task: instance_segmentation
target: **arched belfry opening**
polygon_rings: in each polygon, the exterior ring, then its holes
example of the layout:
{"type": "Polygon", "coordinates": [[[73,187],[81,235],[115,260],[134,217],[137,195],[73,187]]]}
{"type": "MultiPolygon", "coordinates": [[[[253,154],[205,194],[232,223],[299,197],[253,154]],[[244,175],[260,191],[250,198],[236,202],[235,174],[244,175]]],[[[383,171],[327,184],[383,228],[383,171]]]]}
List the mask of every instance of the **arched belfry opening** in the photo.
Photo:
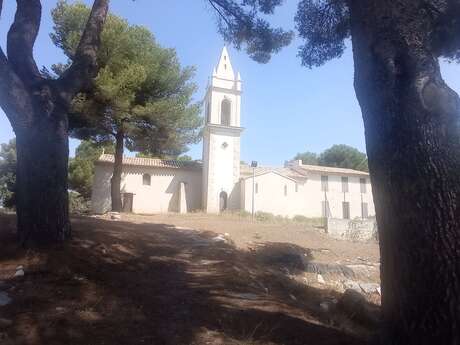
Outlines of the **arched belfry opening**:
{"type": "Polygon", "coordinates": [[[231,104],[230,100],[226,99],[224,99],[221,104],[221,125],[228,126],[230,126],[231,120],[231,104]]]}

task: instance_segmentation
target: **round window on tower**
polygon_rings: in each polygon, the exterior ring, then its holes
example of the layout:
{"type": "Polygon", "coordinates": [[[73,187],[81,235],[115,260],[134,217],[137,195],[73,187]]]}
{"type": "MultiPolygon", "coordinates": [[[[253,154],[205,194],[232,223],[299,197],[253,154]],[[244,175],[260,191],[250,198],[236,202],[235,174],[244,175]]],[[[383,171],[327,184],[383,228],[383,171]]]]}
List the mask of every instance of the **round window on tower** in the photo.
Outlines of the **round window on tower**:
{"type": "Polygon", "coordinates": [[[226,142],[225,141],[222,145],[222,148],[225,149],[228,147],[228,143],[226,142]]]}

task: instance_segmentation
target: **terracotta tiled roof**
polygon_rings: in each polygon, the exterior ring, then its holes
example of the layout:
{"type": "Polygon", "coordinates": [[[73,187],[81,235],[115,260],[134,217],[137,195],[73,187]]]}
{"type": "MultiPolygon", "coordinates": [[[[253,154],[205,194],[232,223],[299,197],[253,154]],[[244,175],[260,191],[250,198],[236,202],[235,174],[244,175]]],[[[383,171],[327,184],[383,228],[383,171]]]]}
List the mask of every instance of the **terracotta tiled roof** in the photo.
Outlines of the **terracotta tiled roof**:
{"type": "MultiPolygon", "coordinates": [[[[255,175],[257,176],[265,174],[271,172],[273,172],[286,177],[298,180],[301,180],[307,178],[309,173],[320,173],[327,174],[344,175],[365,176],[369,176],[369,173],[361,171],[350,169],[330,167],[310,165],[292,165],[285,167],[259,167],[255,168],[255,175]]],[[[252,176],[253,172],[253,168],[247,165],[242,164],[240,170],[241,178],[247,178],[252,176]]]]}
{"type": "MultiPolygon", "coordinates": [[[[265,174],[271,172],[277,173],[278,174],[292,179],[301,180],[307,177],[297,172],[290,168],[276,167],[256,167],[255,170],[255,175],[257,176],[265,174]]],[[[240,168],[240,178],[248,178],[252,176],[253,172],[253,168],[247,165],[242,164],[240,168]]]]}
{"type": "Polygon", "coordinates": [[[311,165],[303,165],[298,166],[291,166],[288,168],[292,169],[301,174],[308,174],[308,172],[315,172],[332,174],[341,175],[350,175],[369,176],[369,172],[360,171],[352,169],[340,168],[334,167],[330,167],[311,165]]]}
{"type": "MultiPolygon", "coordinates": [[[[164,168],[181,169],[201,169],[203,165],[199,162],[191,161],[169,160],[153,158],[127,157],[125,155],[123,158],[123,165],[135,166],[152,167],[164,168]]],[[[97,163],[105,163],[114,164],[114,155],[110,154],[102,154],[98,159],[97,163]]]]}

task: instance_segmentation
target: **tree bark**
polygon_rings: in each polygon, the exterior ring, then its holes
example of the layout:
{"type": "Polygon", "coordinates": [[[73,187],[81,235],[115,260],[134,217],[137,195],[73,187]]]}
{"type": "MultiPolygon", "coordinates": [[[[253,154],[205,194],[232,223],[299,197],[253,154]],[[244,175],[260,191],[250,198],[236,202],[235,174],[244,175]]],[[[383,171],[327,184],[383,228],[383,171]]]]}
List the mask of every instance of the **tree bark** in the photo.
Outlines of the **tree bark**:
{"type": "MultiPolygon", "coordinates": [[[[14,21],[9,31],[7,40],[8,56],[0,49],[0,105],[5,112],[17,136],[17,207],[18,237],[23,245],[47,244],[61,242],[71,236],[69,217],[67,188],[68,156],[68,109],[75,94],[88,84],[97,73],[96,57],[102,29],[107,15],[109,0],[94,0],[92,10],[76,53],[76,57],[67,74],[56,80],[47,80],[40,74],[33,57],[33,49],[41,21],[41,0],[17,0],[17,8],[14,21]]],[[[0,16],[2,8],[3,0],[0,0],[0,16]]]]}
{"type": "Polygon", "coordinates": [[[382,300],[383,323],[382,332],[382,344],[427,345],[439,344],[448,345],[460,344],[460,192],[459,97],[444,82],[441,76],[437,57],[432,53],[430,37],[434,25],[432,17],[423,9],[424,1],[396,1],[392,0],[368,1],[350,0],[353,51],[355,64],[355,89],[362,111],[365,129],[367,150],[379,231],[381,260],[382,300]]]}
{"type": "Polygon", "coordinates": [[[118,212],[122,211],[121,186],[121,180],[123,163],[124,139],[124,134],[122,130],[119,130],[115,136],[116,142],[115,151],[115,155],[113,169],[113,174],[111,180],[111,193],[112,207],[112,211],[118,212]]]}
{"type": "Polygon", "coordinates": [[[69,208],[67,187],[68,151],[68,138],[66,113],[61,114],[53,114],[52,118],[44,117],[34,127],[16,130],[17,156],[17,178],[16,182],[17,202],[17,226],[20,243],[25,246],[33,246],[61,242],[71,237],[71,228],[69,220],[69,208]]]}

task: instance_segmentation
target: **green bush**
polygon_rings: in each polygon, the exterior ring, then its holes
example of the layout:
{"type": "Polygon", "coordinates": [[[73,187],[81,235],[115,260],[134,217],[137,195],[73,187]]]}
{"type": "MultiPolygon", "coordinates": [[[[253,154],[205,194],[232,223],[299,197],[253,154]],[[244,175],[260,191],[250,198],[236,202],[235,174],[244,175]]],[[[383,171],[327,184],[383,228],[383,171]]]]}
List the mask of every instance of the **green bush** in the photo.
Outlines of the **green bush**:
{"type": "Polygon", "coordinates": [[[89,204],[89,201],[85,200],[78,192],[73,191],[69,191],[69,212],[75,214],[84,214],[89,213],[90,208],[89,204]]]}
{"type": "Polygon", "coordinates": [[[307,216],[299,215],[295,215],[292,219],[294,222],[305,223],[309,221],[309,218],[305,217],[307,216]]]}
{"type": "Polygon", "coordinates": [[[270,222],[275,220],[275,218],[274,214],[267,212],[259,211],[255,213],[255,219],[258,221],[266,222],[270,222]]]}

